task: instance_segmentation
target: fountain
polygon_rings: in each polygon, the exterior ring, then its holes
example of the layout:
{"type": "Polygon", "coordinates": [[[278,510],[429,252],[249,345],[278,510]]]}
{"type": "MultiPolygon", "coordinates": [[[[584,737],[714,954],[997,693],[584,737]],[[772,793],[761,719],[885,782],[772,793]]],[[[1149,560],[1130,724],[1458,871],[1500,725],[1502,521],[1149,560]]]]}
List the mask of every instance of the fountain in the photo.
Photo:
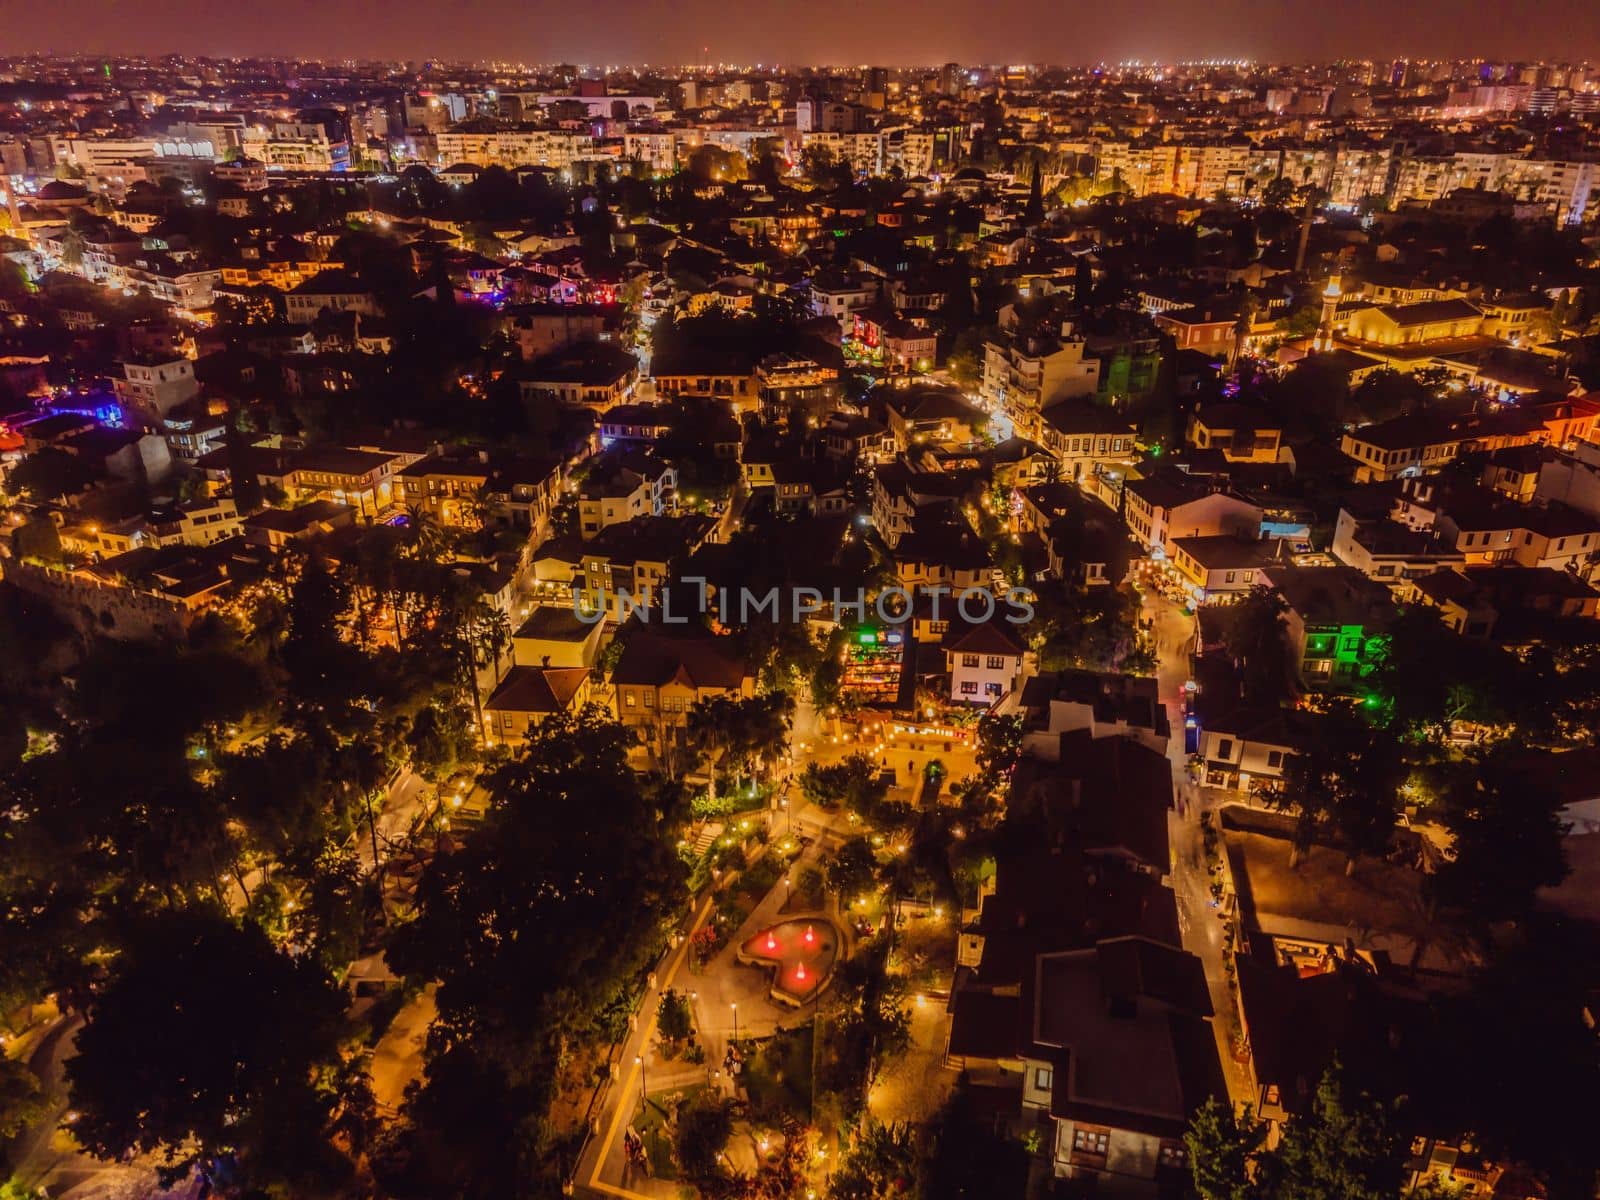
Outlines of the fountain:
{"type": "Polygon", "coordinates": [[[823,917],[782,922],[749,938],[737,948],[736,957],[740,963],[764,968],[770,971],[772,978],[771,997],[781,1003],[798,1006],[813,998],[828,983],[839,955],[840,938],[834,926],[823,917]]]}

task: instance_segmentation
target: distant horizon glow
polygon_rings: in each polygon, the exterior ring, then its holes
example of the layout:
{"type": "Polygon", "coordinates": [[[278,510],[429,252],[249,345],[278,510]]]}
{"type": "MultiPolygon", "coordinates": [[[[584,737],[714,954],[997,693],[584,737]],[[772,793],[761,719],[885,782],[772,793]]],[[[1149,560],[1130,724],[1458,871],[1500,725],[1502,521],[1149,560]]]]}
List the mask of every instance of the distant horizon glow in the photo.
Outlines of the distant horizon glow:
{"type": "Polygon", "coordinates": [[[1289,64],[1394,58],[1582,61],[1600,59],[1600,23],[1593,19],[1592,0],[1549,0],[1532,9],[1489,4],[1484,0],[1416,0],[1404,6],[1360,0],[1337,4],[1290,0],[1271,6],[1237,0],[1199,7],[1177,0],[1156,0],[1107,21],[1098,10],[1027,0],[972,5],[949,0],[883,0],[836,13],[817,7],[812,20],[798,22],[793,7],[760,0],[732,8],[707,0],[685,0],[673,5],[622,2],[602,24],[586,6],[480,0],[463,4],[443,22],[436,7],[409,0],[329,4],[292,0],[240,9],[173,0],[114,4],[107,0],[60,0],[56,4],[17,6],[7,19],[8,53],[310,58],[325,62],[398,60],[493,64],[688,65],[710,63],[758,71],[779,64],[933,66],[944,62],[1077,65],[1150,63],[1156,66],[1231,60],[1289,64]]]}

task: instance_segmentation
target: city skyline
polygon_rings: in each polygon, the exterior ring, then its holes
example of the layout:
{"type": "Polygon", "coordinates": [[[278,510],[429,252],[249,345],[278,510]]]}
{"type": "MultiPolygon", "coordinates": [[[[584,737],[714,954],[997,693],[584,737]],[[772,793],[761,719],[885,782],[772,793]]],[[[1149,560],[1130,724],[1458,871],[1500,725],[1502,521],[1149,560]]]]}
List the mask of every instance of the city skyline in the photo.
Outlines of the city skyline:
{"type": "Polygon", "coordinates": [[[690,0],[672,8],[626,4],[615,21],[596,23],[588,11],[541,4],[522,9],[500,0],[463,5],[460,21],[434,28],[430,9],[407,0],[381,8],[369,3],[323,6],[292,0],[264,9],[224,10],[175,1],[143,5],[132,23],[127,8],[96,0],[67,0],[59,5],[23,7],[9,18],[8,31],[16,51],[429,60],[581,61],[597,65],[728,63],[931,64],[946,62],[1095,64],[1100,62],[1232,59],[1285,63],[1392,57],[1580,60],[1600,55],[1600,33],[1584,0],[1553,0],[1532,14],[1431,0],[1398,8],[1367,0],[1338,7],[1300,2],[1271,6],[1232,0],[1200,10],[1173,0],[1159,0],[1112,23],[1090,23],[1096,12],[1085,7],[1054,11],[1040,0],[1010,0],[975,12],[950,0],[881,2],[851,13],[848,21],[795,22],[783,6],[767,0],[730,10],[706,0],[690,0]]]}

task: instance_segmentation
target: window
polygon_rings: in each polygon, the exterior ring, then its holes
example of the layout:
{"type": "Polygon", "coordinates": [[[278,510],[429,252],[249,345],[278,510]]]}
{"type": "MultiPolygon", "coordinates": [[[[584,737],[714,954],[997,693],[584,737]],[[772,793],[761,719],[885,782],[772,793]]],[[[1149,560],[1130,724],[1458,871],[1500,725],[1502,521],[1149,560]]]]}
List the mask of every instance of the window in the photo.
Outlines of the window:
{"type": "Polygon", "coordinates": [[[1269,752],[1267,756],[1267,767],[1270,769],[1280,769],[1282,765],[1284,755],[1282,751],[1275,750],[1269,752]]]}
{"type": "Polygon", "coordinates": [[[1004,670],[1006,667],[1006,660],[1003,656],[995,655],[988,655],[986,659],[986,669],[991,670],[1004,670]]]}
{"type": "Polygon", "coordinates": [[[1252,584],[1254,580],[1254,571],[1245,571],[1243,581],[1247,584],[1252,584]]]}
{"type": "Polygon", "coordinates": [[[1186,1162],[1186,1151],[1184,1145],[1162,1145],[1159,1154],[1159,1161],[1161,1166],[1165,1167],[1182,1168],[1186,1162]]]}
{"type": "Polygon", "coordinates": [[[631,689],[624,692],[625,707],[634,708],[637,704],[637,699],[635,694],[631,689]]]}
{"type": "Polygon", "coordinates": [[[1225,577],[1225,582],[1230,585],[1236,581],[1236,571],[1227,571],[1225,577]]]}
{"type": "Polygon", "coordinates": [[[1224,738],[1218,743],[1217,756],[1220,759],[1225,761],[1231,757],[1234,743],[1231,738],[1224,738]]]}
{"type": "Polygon", "coordinates": [[[1108,1150],[1109,1132],[1105,1130],[1098,1130],[1075,1127],[1073,1137],[1073,1150],[1105,1157],[1108,1150]]]}
{"type": "Polygon", "coordinates": [[[979,666],[980,658],[978,654],[962,654],[961,665],[966,668],[976,668],[979,666]]]}
{"type": "Polygon", "coordinates": [[[987,697],[997,698],[1003,695],[1004,690],[1001,684],[991,682],[985,684],[985,693],[987,697]]]}
{"type": "Polygon", "coordinates": [[[1049,1091],[1053,1086],[1053,1070],[1049,1068],[1036,1068],[1035,1073],[1034,1086],[1037,1091],[1049,1091]]]}
{"type": "Polygon", "coordinates": [[[655,696],[653,692],[646,689],[643,693],[643,703],[645,708],[654,708],[655,696]]]}
{"type": "Polygon", "coordinates": [[[975,696],[978,691],[978,685],[976,681],[963,681],[960,685],[960,694],[964,696],[975,696]]]}

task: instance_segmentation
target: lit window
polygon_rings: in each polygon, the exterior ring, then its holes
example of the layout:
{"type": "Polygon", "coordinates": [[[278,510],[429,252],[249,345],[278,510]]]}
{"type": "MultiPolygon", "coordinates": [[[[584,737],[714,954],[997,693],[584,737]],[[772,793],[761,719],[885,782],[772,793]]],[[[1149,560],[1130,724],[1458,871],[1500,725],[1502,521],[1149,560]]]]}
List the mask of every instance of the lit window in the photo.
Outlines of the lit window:
{"type": "Polygon", "coordinates": [[[1108,1153],[1109,1131],[1089,1129],[1080,1127],[1074,1129],[1073,1146],[1075,1151],[1103,1156],[1108,1153]]]}

